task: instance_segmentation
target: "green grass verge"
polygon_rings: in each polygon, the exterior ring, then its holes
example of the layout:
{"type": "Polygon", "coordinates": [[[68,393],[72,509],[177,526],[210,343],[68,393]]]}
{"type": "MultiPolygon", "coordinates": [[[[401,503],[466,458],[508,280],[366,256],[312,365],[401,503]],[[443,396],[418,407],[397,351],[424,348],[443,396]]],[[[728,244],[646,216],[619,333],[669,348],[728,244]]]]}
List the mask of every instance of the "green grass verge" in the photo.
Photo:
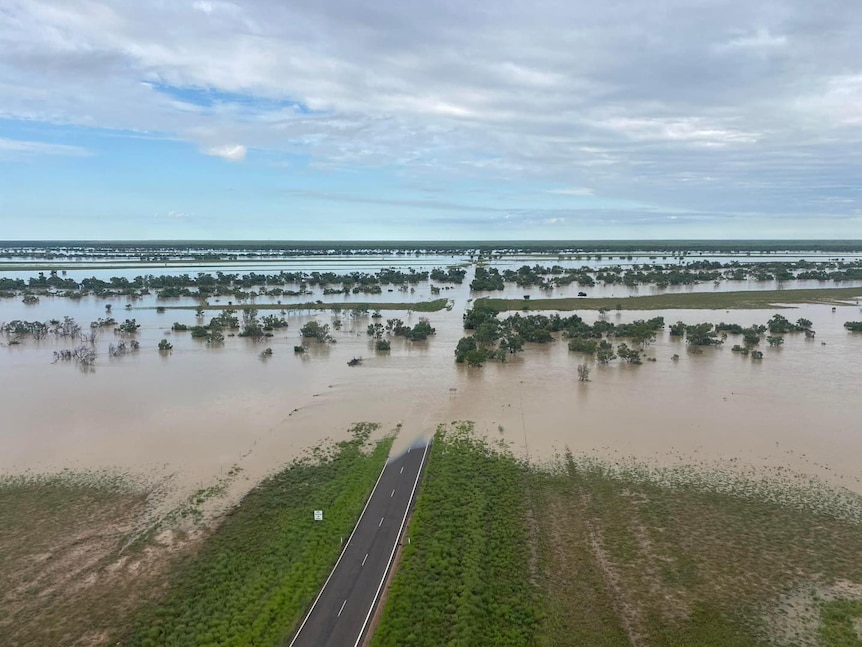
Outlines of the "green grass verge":
{"type": "Polygon", "coordinates": [[[358,517],[388,455],[393,438],[388,437],[367,450],[369,435],[375,427],[364,423],[352,429],[353,438],[328,449],[316,451],[269,478],[249,493],[195,556],[177,569],[165,602],[143,612],[132,635],[123,644],[142,647],[204,645],[245,647],[281,645],[300,621],[337,558],[358,517]],[[313,509],[324,510],[324,522],[313,521],[313,509]]]}
{"type": "Polygon", "coordinates": [[[444,309],[448,304],[448,299],[442,298],[430,301],[408,302],[361,302],[339,303],[324,303],[310,302],[294,304],[275,304],[267,303],[259,304],[255,303],[247,304],[209,304],[205,306],[191,305],[174,306],[164,305],[135,309],[155,309],[159,307],[169,310],[196,310],[201,306],[205,310],[222,310],[231,309],[242,310],[246,309],[267,310],[328,310],[339,309],[343,311],[349,311],[354,309],[381,310],[411,310],[415,312],[436,312],[444,309]]]}
{"type": "Polygon", "coordinates": [[[523,465],[502,448],[472,436],[469,424],[438,432],[409,531],[409,537],[373,645],[512,645],[624,647],[635,644],[653,647],[765,647],[769,645],[859,647],[858,618],[862,611],[862,587],[862,536],[859,517],[860,497],[845,491],[831,497],[823,485],[809,492],[789,481],[754,482],[728,473],[649,470],[633,465],[613,465],[566,455],[542,467],[523,465]]]}
{"type": "Polygon", "coordinates": [[[533,299],[529,300],[488,298],[482,300],[499,311],[524,310],[538,311],[542,310],[561,311],[614,309],[633,310],[701,309],[746,309],[777,308],[784,304],[800,304],[813,303],[841,305],[841,301],[862,298],[862,287],[830,288],[750,291],[673,293],[615,298],[581,298],[533,299]]]}
{"type": "Polygon", "coordinates": [[[525,525],[525,468],[510,456],[493,453],[463,430],[437,432],[428,461],[422,489],[410,526],[411,543],[406,546],[379,626],[371,643],[376,646],[505,645],[531,645],[539,621],[529,567],[529,550],[525,525]]]}

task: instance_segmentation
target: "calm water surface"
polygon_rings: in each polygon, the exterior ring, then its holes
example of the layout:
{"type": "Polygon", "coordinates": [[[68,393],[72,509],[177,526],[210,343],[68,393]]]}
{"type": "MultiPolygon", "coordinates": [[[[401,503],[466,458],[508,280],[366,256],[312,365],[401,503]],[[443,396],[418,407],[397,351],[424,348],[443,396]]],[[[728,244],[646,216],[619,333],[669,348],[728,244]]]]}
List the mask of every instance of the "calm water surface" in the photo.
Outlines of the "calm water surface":
{"type": "MultiPolygon", "coordinates": [[[[453,348],[462,335],[461,316],[471,296],[466,284],[446,294],[456,302],[453,310],[427,314],[438,334],[422,344],[393,339],[391,354],[375,354],[365,333],[370,317],[346,318],[333,346],[311,345],[307,355],[294,355],[301,325],[312,318],[331,323],[333,315],[287,314],[291,326],[261,344],[230,337],[222,348],[210,348],[185,333],[170,334],[171,322],[196,323],[193,311],[123,310],[124,300],[112,300],[115,318],[135,317],[140,324],[140,352],[119,358],[107,358],[107,345],[119,339],[110,331],[101,331],[97,343],[99,355],[94,371],[83,371],[71,363],[52,364],[54,350],[75,345],[55,338],[0,347],[0,472],[106,468],[171,478],[181,493],[212,483],[234,465],[243,467],[239,495],[264,475],[325,438],[341,439],[352,422],[377,420],[386,431],[404,423],[397,445],[406,447],[417,434],[431,433],[439,423],[468,419],[493,438],[502,438],[518,453],[539,461],[567,448],[613,460],[633,457],[658,464],[715,464],[732,462],[760,468],[784,467],[862,493],[862,362],[862,335],[844,331],[843,322],[862,319],[859,306],[806,306],[782,312],[792,321],[801,316],[813,320],[817,340],[787,334],[784,348],[766,349],[762,363],[732,353],[733,337],[723,346],[694,356],[664,331],[646,353],[658,360],[637,366],[615,364],[594,368],[589,384],[577,383],[576,366],[584,357],[568,352],[565,342],[529,346],[510,362],[475,369],[453,363],[453,348]],[[165,356],[155,349],[160,338],[169,338],[175,349],[165,356]],[[264,361],[257,354],[268,345],[275,354],[264,361]],[[352,357],[364,357],[361,367],[346,366],[352,357]]],[[[0,300],[0,321],[73,316],[83,327],[105,313],[105,300],[45,298],[37,306],[25,306],[17,300],[0,300]]],[[[660,311],[611,313],[612,322],[663,315],[666,321],[765,323],[776,310],[741,311],[660,311]]],[[[419,314],[387,311],[384,315],[415,323],[419,314]]],[[[598,313],[582,313],[592,323],[598,313]]]]}

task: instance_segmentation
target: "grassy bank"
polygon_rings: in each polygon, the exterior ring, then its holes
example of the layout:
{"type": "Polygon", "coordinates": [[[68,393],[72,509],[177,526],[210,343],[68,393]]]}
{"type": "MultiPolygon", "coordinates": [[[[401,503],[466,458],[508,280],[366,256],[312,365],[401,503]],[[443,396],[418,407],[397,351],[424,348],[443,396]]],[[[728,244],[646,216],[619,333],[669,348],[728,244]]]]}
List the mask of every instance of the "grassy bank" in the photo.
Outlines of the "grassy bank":
{"type": "Polygon", "coordinates": [[[442,298],[430,301],[406,302],[349,302],[333,303],[311,302],[292,304],[255,303],[235,304],[208,304],[204,306],[192,305],[173,306],[167,305],[154,306],[146,308],[152,310],[159,306],[167,310],[197,310],[200,306],[205,310],[247,309],[266,310],[327,310],[339,309],[345,311],[356,309],[379,310],[411,310],[415,312],[437,312],[447,307],[448,299],[442,298]]]}
{"type": "MultiPolygon", "coordinates": [[[[317,448],[258,485],[211,531],[195,526],[194,536],[165,526],[148,533],[152,521],[147,512],[152,490],[123,476],[104,473],[64,473],[58,476],[0,477],[0,645],[11,647],[58,645],[281,645],[312,600],[341,551],[341,537],[349,534],[384,463],[392,443],[391,437],[376,443],[369,441],[374,425],[354,426],[350,440],[317,448]],[[324,509],[324,522],[313,522],[313,509],[324,509]]],[[[190,516],[186,506],[177,511],[176,519],[190,516]]],[[[203,489],[192,496],[197,502],[208,496],[203,489]]]]}
{"type": "Polygon", "coordinates": [[[133,613],[134,608],[158,594],[151,586],[156,573],[139,554],[133,561],[141,568],[134,578],[128,576],[118,558],[121,548],[145,517],[147,493],[144,488],[120,476],[96,473],[0,478],[0,645],[80,645],[99,644],[133,613]]]}
{"type": "Polygon", "coordinates": [[[834,647],[859,644],[853,629],[862,615],[862,535],[858,521],[837,504],[859,507],[858,497],[845,493],[818,506],[806,495],[780,483],[770,487],[740,481],[730,488],[722,476],[694,475],[669,479],[581,460],[568,454],[541,468],[524,466],[505,452],[470,436],[468,424],[437,436],[409,533],[411,538],[393,585],[374,644],[546,645],[747,647],[777,645],[834,647]],[[786,496],[775,497],[776,487],[786,496]]]}
{"type": "Polygon", "coordinates": [[[406,546],[373,645],[377,646],[502,645],[531,645],[537,622],[527,529],[524,523],[526,502],[524,496],[527,474],[523,466],[507,455],[494,453],[463,430],[438,432],[429,457],[421,493],[410,526],[411,543],[406,546]]]}
{"type": "Polygon", "coordinates": [[[353,438],[299,460],[258,485],[224,521],[216,533],[205,542],[197,554],[175,570],[165,602],[142,612],[137,628],[122,644],[144,647],[200,645],[271,646],[282,645],[302,616],[332,567],[363,506],[387,458],[392,441],[391,436],[369,447],[369,435],[375,426],[364,424],[352,429],[353,438]],[[312,512],[316,509],[324,510],[324,522],[314,522],[312,512]]]}
{"type": "Polygon", "coordinates": [[[862,287],[831,288],[720,292],[689,292],[615,298],[588,298],[533,299],[529,300],[488,298],[483,300],[499,311],[522,310],[548,310],[564,311],[608,309],[640,310],[695,309],[747,309],[778,308],[786,304],[804,304],[813,303],[839,305],[844,301],[862,298],[862,287]]]}

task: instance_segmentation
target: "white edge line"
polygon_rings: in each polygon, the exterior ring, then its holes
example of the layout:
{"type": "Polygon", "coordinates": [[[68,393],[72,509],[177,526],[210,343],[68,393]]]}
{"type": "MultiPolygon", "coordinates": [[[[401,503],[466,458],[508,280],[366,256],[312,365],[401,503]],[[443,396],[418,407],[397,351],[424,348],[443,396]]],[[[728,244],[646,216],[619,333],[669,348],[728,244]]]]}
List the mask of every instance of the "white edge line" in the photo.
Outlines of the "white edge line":
{"type": "Polygon", "coordinates": [[[415,492],[424,464],[428,448],[432,442],[430,441],[425,446],[420,464],[406,509],[397,535],[385,570],[370,607],[355,643],[353,647],[358,647],[362,639],[373,611],[377,603],[383,586],[388,576],[397,547],[402,534],[415,492]]]}
{"type": "Polygon", "coordinates": [[[388,458],[381,472],[352,531],[328,577],[321,588],[311,607],[296,632],[288,647],[292,647],[296,641],[322,595],[325,589],[343,557],[355,533],[385,471],[390,461],[388,458]]]}

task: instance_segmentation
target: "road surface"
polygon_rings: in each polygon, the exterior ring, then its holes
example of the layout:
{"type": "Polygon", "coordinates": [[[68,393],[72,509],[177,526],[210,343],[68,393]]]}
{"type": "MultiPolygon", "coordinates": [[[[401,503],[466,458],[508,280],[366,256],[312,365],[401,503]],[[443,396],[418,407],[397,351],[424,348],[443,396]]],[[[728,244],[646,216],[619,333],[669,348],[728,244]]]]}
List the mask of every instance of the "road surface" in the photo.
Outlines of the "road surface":
{"type": "Polygon", "coordinates": [[[378,600],[387,575],[422,472],[429,446],[423,444],[412,447],[401,456],[388,460],[340,557],[303,622],[288,647],[357,647],[361,642],[378,600]]]}

